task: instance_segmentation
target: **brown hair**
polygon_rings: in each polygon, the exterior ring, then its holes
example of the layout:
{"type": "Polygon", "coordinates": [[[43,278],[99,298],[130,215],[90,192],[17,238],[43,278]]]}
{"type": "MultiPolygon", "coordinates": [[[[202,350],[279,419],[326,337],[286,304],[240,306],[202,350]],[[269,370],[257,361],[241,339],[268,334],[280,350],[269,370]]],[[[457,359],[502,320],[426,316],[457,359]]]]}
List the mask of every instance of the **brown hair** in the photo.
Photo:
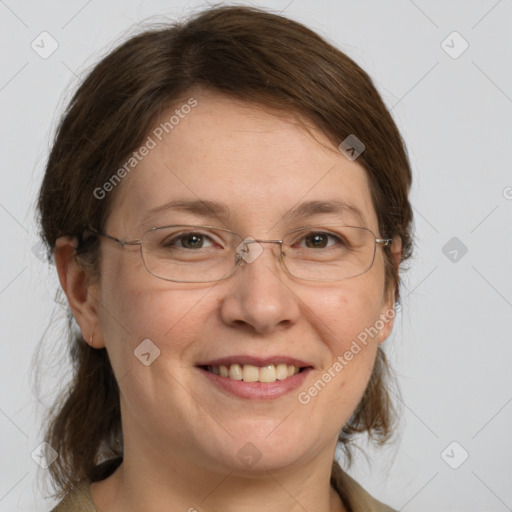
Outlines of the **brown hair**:
{"type": "MultiPolygon", "coordinates": [[[[370,78],[354,61],[303,25],[284,17],[251,7],[224,6],[208,9],[181,23],[155,25],[132,37],[105,56],[90,72],[74,95],[59,124],[46,168],[38,202],[42,235],[51,256],[58,237],[69,234],[78,238],[80,259],[97,275],[100,251],[97,239],[82,236],[88,225],[103,230],[115,190],[99,201],[94,194],[142,143],[163,112],[195,87],[204,87],[243,101],[296,113],[314,123],[336,146],[352,133],[367,147],[357,160],[366,170],[380,231],[383,236],[401,238],[402,261],[410,257],[412,245],[411,232],[412,212],[408,197],[411,181],[411,173],[405,147],[398,130],[370,78]]],[[[100,459],[123,455],[123,446],[118,387],[105,349],[92,349],[77,332],[68,329],[69,348],[74,370],[68,391],[61,395],[48,415],[45,439],[60,455],[48,469],[62,496],[82,478],[101,479],[96,467],[100,459]]],[[[390,439],[397,414],[389,393],[389,367],[384,352],[379,348],[373,372],[361,402],[341,432],[339,440],[350,466],[352,457],[350,447],[354,434],[365,432],[381,445],[390,439]]],[[[399,301],[399,274],[389,248],[385,248],[386,286],[391,286],[399,301]]],[[[72,317],[68,307],[67,314],[71,327],[72,317]]]]}

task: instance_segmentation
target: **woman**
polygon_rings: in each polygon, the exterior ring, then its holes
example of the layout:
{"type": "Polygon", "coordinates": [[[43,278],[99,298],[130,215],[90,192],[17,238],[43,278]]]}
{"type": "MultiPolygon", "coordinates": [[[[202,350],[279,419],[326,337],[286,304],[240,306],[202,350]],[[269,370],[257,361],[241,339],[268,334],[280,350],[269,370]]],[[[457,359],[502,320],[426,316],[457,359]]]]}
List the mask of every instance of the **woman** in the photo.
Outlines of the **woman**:
{"type": "Polygon", "coordinates": [[[394,412],[387,387],[388,366],[381,346],[392,330],[395,304],[399,299],[399,266],[411,253],[410,168],[400,134],[368,75],[349,58],[302,25],[280,16],[249,7],[220,7],[206,10],[183,24],[155,27],[130,39],[104,58],[81,84],[62,120],[48,162],[38,202],[43,236],[55,261],[59,279],[81,335],[70,334],[70,347],[76,366],[69,393],[51,412],[46,439],[59,456],[48,468],[60,492],[56,511],[253,511],[392,511],[372,497],[334,461],[335,449],[340,445],[350,466],[352,438],[363,431],[382,445],[393,434],[394,412]]]}

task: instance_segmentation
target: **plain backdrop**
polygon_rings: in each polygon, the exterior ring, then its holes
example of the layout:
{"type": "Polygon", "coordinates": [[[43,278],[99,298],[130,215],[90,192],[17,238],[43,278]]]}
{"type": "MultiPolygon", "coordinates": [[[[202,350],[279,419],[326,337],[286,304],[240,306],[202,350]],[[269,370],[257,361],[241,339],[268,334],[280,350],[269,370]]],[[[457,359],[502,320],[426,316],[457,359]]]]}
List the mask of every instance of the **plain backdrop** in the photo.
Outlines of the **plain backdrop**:
{"type": "MultiPolygon", "coordinates": [[[[512,511],[512,270],[512,179],[510,151],[512,144],[512,0],[438,1],[415,0],[357,1],[270,0],[250,3],[279,11],[308,25],[344,51],[368,72],[389,108],[407,144],[414,175],[413,200],[416,233],[415,256],[404,275],[403,306],[391,338],[384,345],[398,376],[402,406],[399,442],[378,451],[360,441],[371,462],[360,455],[350,473],[375,497],[402,511],[512,511]]],[[[62,313],[54,317],[42,382],[34,383],[33,357],[54,310],[55,271],[41,257],[34,214],[34,204],[54,130],[64,106],[85,72],[135,24],[151,16],[157,21],[181,17],[206,5],[203,1],[30,1],[0,0],[0,43],[2,54],[0,74],[0,138],[2,150],[0,200],[1,257],[0,274],[1,355],[0,360],[0,511],[48,511],[54,503],[44,498],[45,472],[31,456],[41,443],[40,419],[67,375],[65,347],[58,344],[65,327],[62,313]],[[44,36],[46,52],[59,45],[50,56],[32,49],[44,36]],[[37,403],[32,387],[39,389],[43,399],[37,403]]]]}

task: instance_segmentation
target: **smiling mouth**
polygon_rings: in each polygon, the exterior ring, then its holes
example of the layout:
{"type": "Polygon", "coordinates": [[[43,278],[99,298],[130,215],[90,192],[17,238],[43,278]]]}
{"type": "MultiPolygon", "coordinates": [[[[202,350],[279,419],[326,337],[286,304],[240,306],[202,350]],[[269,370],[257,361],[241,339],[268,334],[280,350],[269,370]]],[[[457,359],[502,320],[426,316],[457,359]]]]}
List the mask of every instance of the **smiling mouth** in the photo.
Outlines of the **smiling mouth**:
{"type": "Polygon", "coordinates": [[[201,366],[201,368],[215,375],[237,381],[271,383],[277,381],[283,381],[311,367],[298,367],[282,363],[276,365],[272,364],[261,367],[249,364],[240,365],[242,364],[236,364],[213,366],[211,365],[201,366]]]}

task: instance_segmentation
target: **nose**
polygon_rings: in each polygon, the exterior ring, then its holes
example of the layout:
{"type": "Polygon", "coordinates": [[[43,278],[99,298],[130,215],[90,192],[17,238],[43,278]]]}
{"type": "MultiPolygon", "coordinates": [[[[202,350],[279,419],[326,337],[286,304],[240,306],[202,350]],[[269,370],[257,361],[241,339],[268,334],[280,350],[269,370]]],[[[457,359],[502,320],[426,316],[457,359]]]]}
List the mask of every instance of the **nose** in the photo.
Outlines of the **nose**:
{"type": "Polygon", "coordinates": [[[300,316],[298,298],[292,290],[292,282],[279,262],[280,246],[273,241],[255,241],[253,238],[251,243],[245,243],[245,250],[242,254],[244,260],[234,275],[227,279],[226,293],[221,302],[220,314],[224,323],[231,326],[243,327],[248,330],[262,334],[267,334],[273,331],[289,328],[297,322],[300,316]]]}

